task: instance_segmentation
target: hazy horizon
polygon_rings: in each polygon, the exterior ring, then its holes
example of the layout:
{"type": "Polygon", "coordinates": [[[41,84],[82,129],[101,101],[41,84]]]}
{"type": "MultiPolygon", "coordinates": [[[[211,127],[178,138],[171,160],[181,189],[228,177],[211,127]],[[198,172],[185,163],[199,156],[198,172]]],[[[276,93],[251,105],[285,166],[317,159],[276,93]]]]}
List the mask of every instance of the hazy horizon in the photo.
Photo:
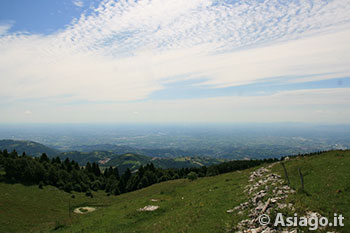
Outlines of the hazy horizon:
{"type": "Polygon", "coordinates": [[[154,157],[167,155],[168,156],[205,156],[229,158],[253,158],[277,156],[311,152],[334,149],[345,149],[350,148],[350,125],[333,125],[277,123],[233,124],[214,123],[204,124],[199,123],[155,124],[131,123],[127,124],[26,124],[20,125],[0,124],[0,139],[28,140],[40,143],[62,151],[81,151],[85,152],[114,150],[120,153],[133,152],[154,157]]]}

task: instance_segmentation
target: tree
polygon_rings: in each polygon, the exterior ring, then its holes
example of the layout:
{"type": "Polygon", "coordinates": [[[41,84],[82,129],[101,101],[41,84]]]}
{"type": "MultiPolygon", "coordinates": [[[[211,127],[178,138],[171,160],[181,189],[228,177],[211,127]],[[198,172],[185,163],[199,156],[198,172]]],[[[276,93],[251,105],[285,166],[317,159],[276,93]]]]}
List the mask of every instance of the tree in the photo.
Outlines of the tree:
{"type": "Polygon", "coordinates": [[[73,186],[72,183],[66,183],[64,186],[64,191],[68,192],[69,193],[73,190],[73,186]]]}
{"type": "Polygon", "coordinates": [[[67,171],[70,172],[72,171],[72,165],[69,159],[70,158],[66,158],[64,162],[64,166],[67,171]]]}
{"type": "Polygon", "coordinates": [[[121,178],[124,182],[126,185],[131,176],[131,172],[129,168],[127,168],[125,172],[122,176],[121,178]]]}
{"type": "Polygon", "coordinates": [[[197,179],[198,177],[197,173],[192,171],[193,172],[190,172],[187,176],[190,181],[193,181],[197,179]]]}
{"type": "Polygon", "coordinates": [[[90,163],[88,161],[85,168],[85,169],[88,173],[92,173],[92,168],[90,163]]]}
{"type": "Polygon", "coordinates": [[[117,185],[112,191],[113,194],[116,195],[120,195],[120,191],[117,185]]]}
{"type": "Polygon", "coordinates": [[[47,153],[44,153],[40,156],[40,160],[38,160],[42,163],[45,162],[49,162],[50,161],[47,155],[45,154],[47,153]]]}
{"type": "Polygon", "coordinates": [[[214,176],[219,174],[218,168],[215,166],[210,166],[207,170],[207,174],[205,175],[210,176],[214,176]]]}
{"type": "Polygon", "coordinates": [[[114,174],[117,180],[121,180],[120,179],[119,171],[117,167],[116,166],[113,170],[113,174],[114,174]]]}
{"type": "Polygon", "coordinates": [[[53,166],[51,165],[48,170],[48,180],[49,184],[54,185],[52,186],[56,186],[56,185],[59,179],[58,174],[58,173],[57,169],[53,166]]]}
{"type": "Polygon", "coordinates": [[[157,183],[157,178],[154,172],[153,173],[153,169],[145,172],[144,177],[147,177],[149,184],[150,185],[157,183]]]}
{"type": "Polygon", "coordinates": [[[52,162],[52,164],[56,164],[60,165],[61,163],[61,161],[59,157],[57,156],[56,158],[52,158],[51,164],[52,162]]]}
{"type": "Polygon", "coordinates": [[[140,189],[148,186],[149,184],[149,182],[146,176],[144,176],[139,183],[137,188],[140,189]]]}
{"type": "Polygon", "coordinates": [[[102,174],[101,173],[98,163],[94,162],[93,161],[92,167],[92,171],[96,177],[98,177],[102,174]]]}
{"type": "Polygon", "coordinates": [[[3,155],[5,158],[8,157],[8,150],[6,149],[3,150],[3,155]]]}

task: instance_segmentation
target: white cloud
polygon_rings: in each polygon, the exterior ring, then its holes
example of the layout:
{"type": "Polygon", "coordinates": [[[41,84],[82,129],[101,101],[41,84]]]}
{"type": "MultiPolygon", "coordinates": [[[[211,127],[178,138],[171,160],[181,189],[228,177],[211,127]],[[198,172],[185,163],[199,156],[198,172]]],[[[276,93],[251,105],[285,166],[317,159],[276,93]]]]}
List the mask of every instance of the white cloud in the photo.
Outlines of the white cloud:
{"type": "MultiPolygon", "coordinates": [[[[213,49],[212,45],[195,46],[191,48],[172,50],[156,53],[145,51],[131,57],[117,58],[105,56],[99,52],[77,52],[64,48],[56,47],[54,38],[26,37],[7,42],[5,47],[0,45],[0,67],[2,74],[1,85],[3,89],[1,95],[5,98],[17,99],[32,98],[55,98],[59,96],[68,96],[73,100],[106,101],[124,101],[145,99],[150,93],[162,89],[162,84],[171,77],[177,77],[176,80],[203,77],[208,78],[207,84],[219,86],[229,86],[256,82],[269,77],[294,76],[336,72],[338,77],[350,74],[348,63],[350,59],[350,45],[346,42],[350,35],[349,30],[336,33],[311,37],[302,40],[286,42],[274,45],[253,49],[221,54],[207,54],[213,49]]],[[[312,77],[317,80],[333,77],[329,75],[312,77]]],[[[305,81],[311,80],[309,76],[305,81]]]]}
{"type": "Polygon", "coordinates": [[[213,43],[225,50],[231,50],[246,46],[251,46],[278,40],[286,40],[321,31],[328,31],[341,26],[346,27],[350,19],[348,12],[350,8],[346,1],[334,1],[330,2],[320,1],[292,1],[282,4],[276,0],[260,2],[256,1],[248,3],[238,1],[232,4],[221,2],[195,0],[191,1],[181,0],[175,1],[152,0],[154,1],[140,1],[136,3],[132,1],[106,1],[96,10],[96,14],[87,17],[83,17],[70,28],[65,35],[69,38],[74,38],[76,46],[93,49],[105,47],[104,42],[108,42],[107,49],[114,52],[123,52],[138,49],[157,49],[186,48],[205,43],[213,43]]]}
{"type": "MultiPolygon", "coordinates": [[[[37,102],[45,100],[61,104],[82,101],[113,102],[143,100],[155,91],[163,88],[164,83],[185,79],[206,78],[207,84],[219,87],[230,86],[258,82],[267,78],[275,77],[294,76],[299,78],[294,80],[286,79],[286,82],[299,82],[345,76],[349,76],[350,45],[348,44],[350,19],[350,4],[344,0],[327,2],[319,0],[311,1],[289,1],[281,4],[276,0],[262,2],[254,1],[250,3],[238,2],[231,4],[206,0],[188,0],[117,1],[106,0],[102,2],[92,15],[83,15],[68,27],[51,35],[5,34],[9,27],[0,28],[0,84],[2,88],[0,95],[1,103],[17,103],[23,100],[37,102]]],[[[77,6],[82,5],[83,1],[73,1],[77,6]]],[[[128,109],[129,114],[136,110],[128,109]]]]}
{"type": "Polygon", "coordinates": [[[0,22],[0,36],[1,36],[7,33],[10,28],[12,27],[13,23],[14,22],[8,23],[9,22],[3,23],[0,22]]]}
{"type": "Polygon", "coordinates": [[[73,4],[78,7],[83,7],[84,6],[84,2],[81,0],[73,0],[73,4]]]}

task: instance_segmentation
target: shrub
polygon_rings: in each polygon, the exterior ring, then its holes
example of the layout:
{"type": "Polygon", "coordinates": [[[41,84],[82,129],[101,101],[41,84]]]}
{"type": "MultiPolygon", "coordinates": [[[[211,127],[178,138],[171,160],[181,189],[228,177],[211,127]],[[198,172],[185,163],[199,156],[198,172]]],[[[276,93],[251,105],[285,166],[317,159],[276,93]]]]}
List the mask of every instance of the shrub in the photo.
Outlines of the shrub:
{"type": "Polygon", "coordinates": [[[198,177],[197,173],[192,171],[193,172],[190,172],[187,176],[187,178],[191,181],[193,181],[197,179],[198,177]]]}
{"type": "Polygon", "coordinates": [[[40,181],[38,187],[41,189],[43,189],[44,184],[43,181],[40,181]]]}
{"type": "Polygon", "coordinates": [[[85,194],[86,196],[91,197],[92,195],[91,191],[89,190],[87,190],[85,194]]]}
{"type": "Polygon", "coordinates": [[[68,183],[64,185],[64,191],[69,193],[73,190],[73,186],[72,183],[68,183]]]}

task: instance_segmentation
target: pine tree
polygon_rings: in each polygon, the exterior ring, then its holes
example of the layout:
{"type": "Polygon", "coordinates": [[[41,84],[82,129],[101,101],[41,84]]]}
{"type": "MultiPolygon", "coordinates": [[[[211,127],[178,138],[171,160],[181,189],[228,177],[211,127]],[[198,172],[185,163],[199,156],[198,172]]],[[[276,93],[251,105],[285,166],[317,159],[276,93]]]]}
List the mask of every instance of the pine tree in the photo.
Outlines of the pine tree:
{"type": "Polygon", "coordinates": [[[40,157],[40,161],[41,163],[45,162],[49,162],[50,161],[47,155],[45,154],[47,153],[43,153],[40,157]]]}

